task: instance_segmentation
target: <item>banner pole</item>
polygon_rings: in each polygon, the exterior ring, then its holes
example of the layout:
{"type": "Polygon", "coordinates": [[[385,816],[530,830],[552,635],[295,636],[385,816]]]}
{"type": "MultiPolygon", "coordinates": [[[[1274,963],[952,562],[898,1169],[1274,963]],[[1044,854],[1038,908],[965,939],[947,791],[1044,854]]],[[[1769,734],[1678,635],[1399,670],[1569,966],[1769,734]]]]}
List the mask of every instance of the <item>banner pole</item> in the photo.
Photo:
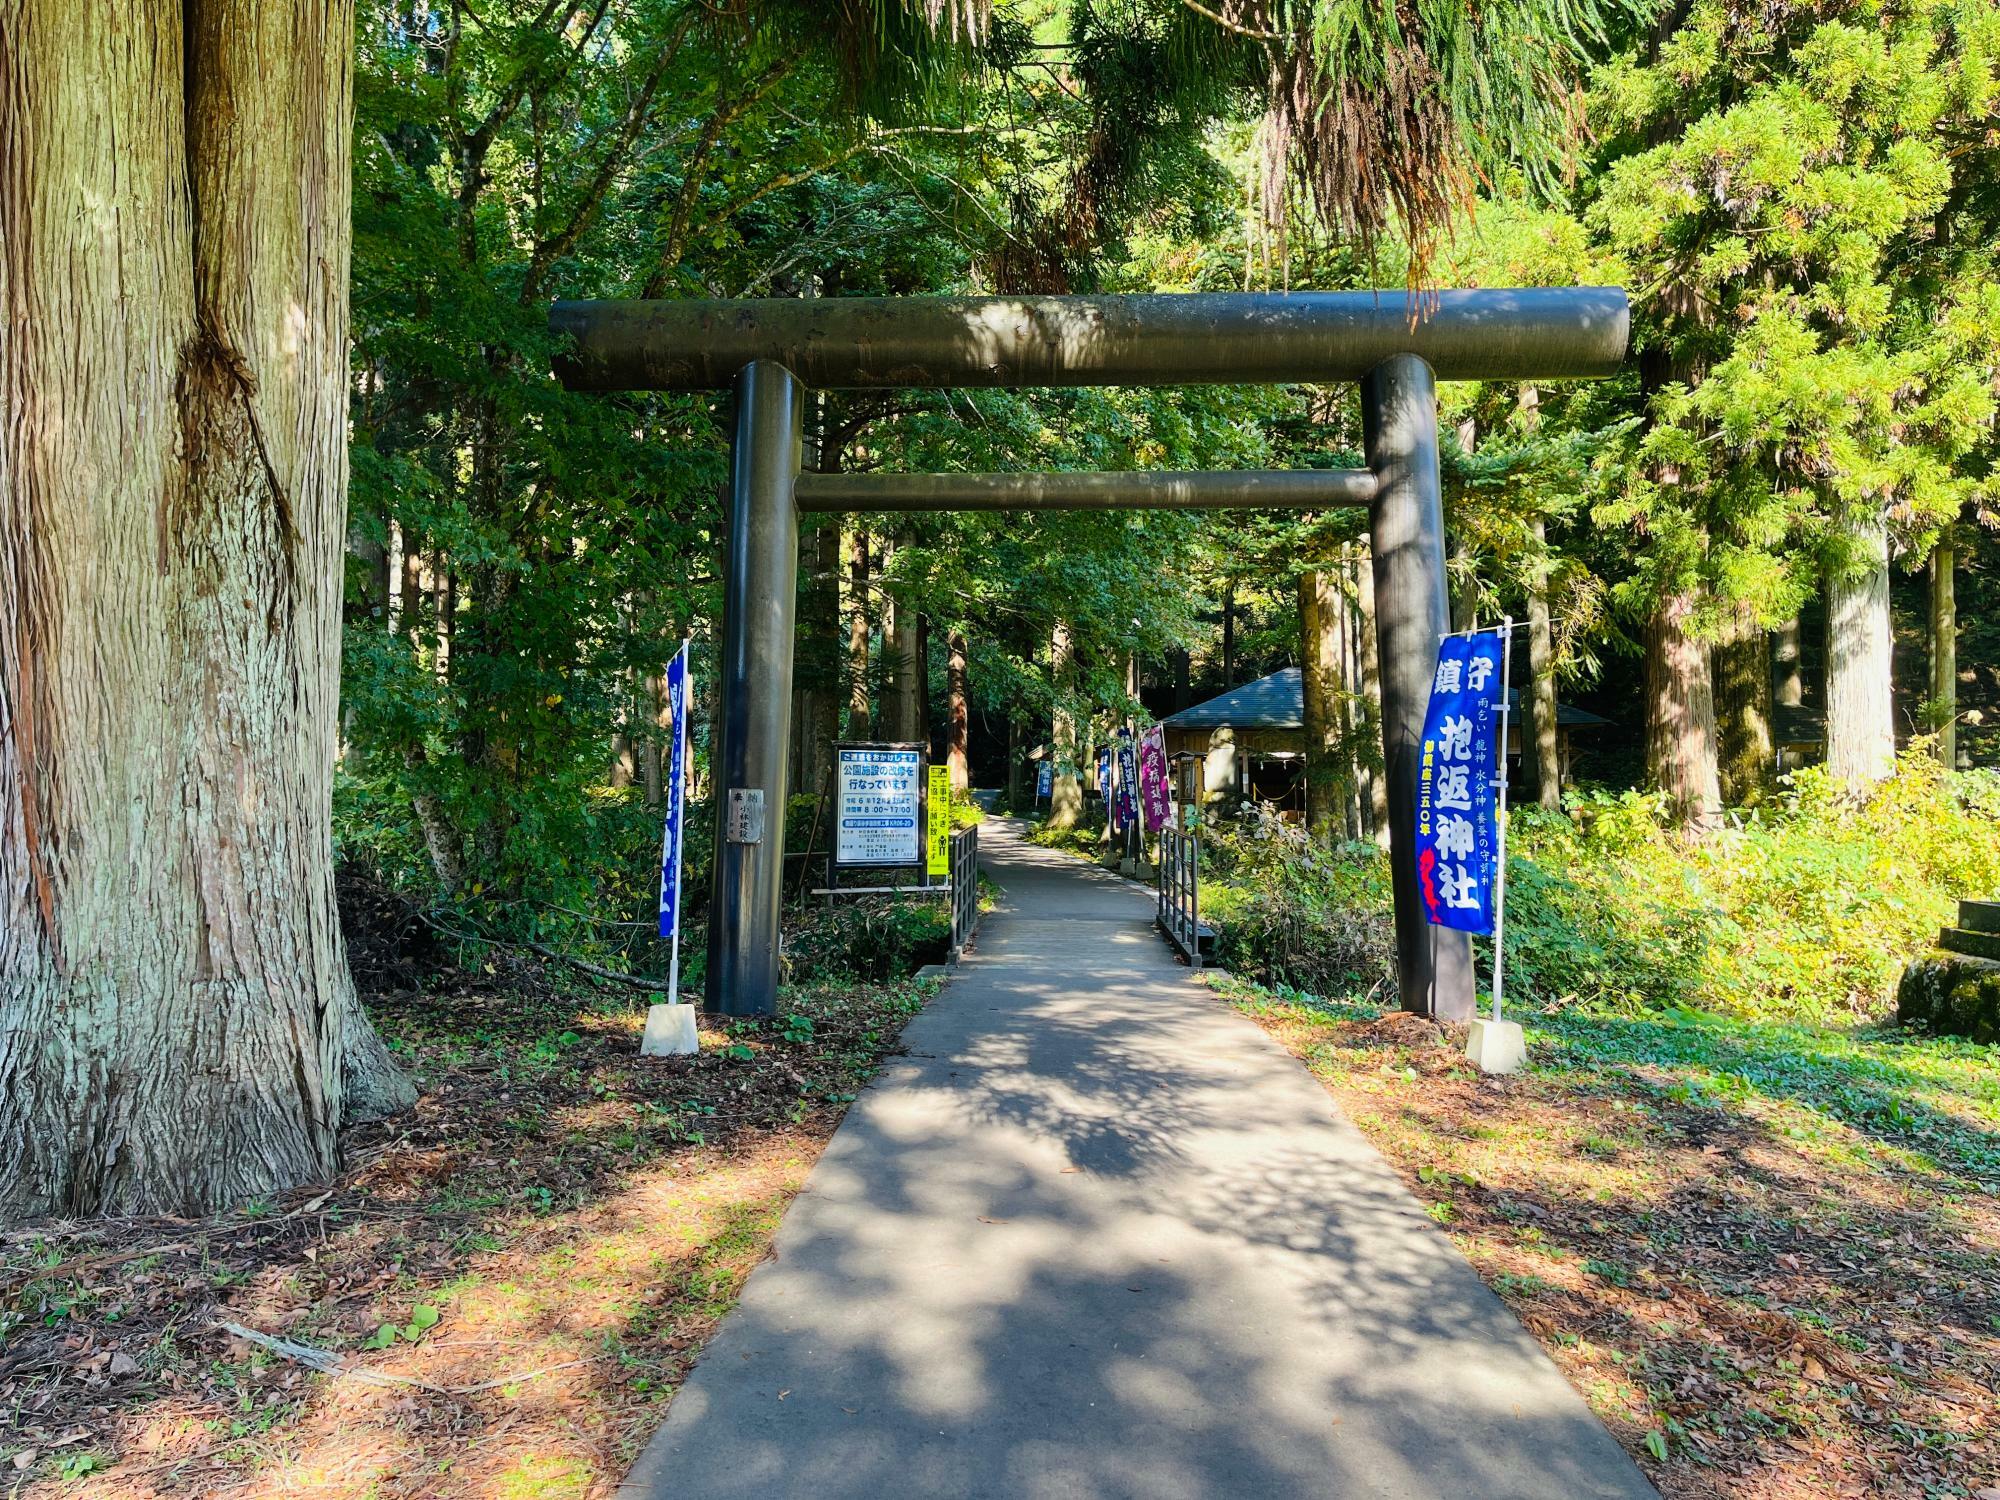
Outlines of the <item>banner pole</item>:
{"type": "Polygon", "coordinates": [[[1494,948],[1492,991],[1492,1018],[1497,1024],[1502,1018],[1504,959],[1504,909],[1506,890],[1506,864],[1509,784],[1507,758],[1511,686],[1511,635],[1513,624],[1511,616],[1505,616],[1501,624],[1502,684],[1500,722],[1497,759],[1497,807],[1494,948]]]}
{"type": "Polygon", "coordinates": [[[687,806],[686,783],[687,779],[688,741],[686,731],[691,692],[689,649],[691,638],[685,638],[679,652],[681,660],[681,691],[679,701],[675,705],[674,744],[672,756],[674,783],[669,792],[675,807],[671,861],[673,889],[674,924],[670,945],[668,1005],[677,1004],[681,911],[681,869],[687,806]]]}

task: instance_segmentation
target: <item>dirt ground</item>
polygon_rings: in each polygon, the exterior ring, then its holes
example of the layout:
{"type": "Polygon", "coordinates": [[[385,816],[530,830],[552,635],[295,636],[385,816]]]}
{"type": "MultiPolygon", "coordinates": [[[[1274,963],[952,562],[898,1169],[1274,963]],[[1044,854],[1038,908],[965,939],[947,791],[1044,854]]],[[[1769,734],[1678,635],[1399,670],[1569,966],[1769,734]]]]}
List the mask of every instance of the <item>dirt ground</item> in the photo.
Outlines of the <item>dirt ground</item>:
{"type": "Polygon", "coordinates": [[[699,1058],[640,1060],[636,1005],[587,1000],[505,967],[474,985],[385,996],[370,1007],[424,1091],[410,1114],[354,1134],[340,1178],[212,1221],[149,1220],[37,1225],[0,1233],[0,1475],[9,1496],[567,1497],[608,1495],[754,1264],[848,1104],[923,1000],[919,983],[800,992],[792,1016],[705,1033],[699,1058]]]}
{"type": "Polygon", "coordinates": [[[1887,1047],[1846,1069],[1824,1061],[1813,1074],[1771,1073],[1742,1037],[1681,1027],[1649,1041],[1643,1023],[1540,1037],[1537,1069],[1518,1078],[1481,1078],[1433,1023],[1397,1014],[1369,1020],[1223,983],[1226,992],[1315,1071],[1351,1118],[1386,1155],[1483,1276],[1534,1333],[1669,1500],[1820,1500],[1848,1496],[2000,1498],[2000,1190],[1992,1122],[1921,1086],[1920,1055],[1887,1047]]]}

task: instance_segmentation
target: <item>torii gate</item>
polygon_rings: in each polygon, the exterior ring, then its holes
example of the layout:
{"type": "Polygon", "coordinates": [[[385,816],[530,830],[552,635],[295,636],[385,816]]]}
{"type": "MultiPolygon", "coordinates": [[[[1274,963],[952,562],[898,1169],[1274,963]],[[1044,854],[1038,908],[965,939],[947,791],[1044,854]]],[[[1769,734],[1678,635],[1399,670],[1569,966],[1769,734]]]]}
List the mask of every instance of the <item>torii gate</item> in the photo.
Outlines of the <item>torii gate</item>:
{"type": "Polygon", "coordinates": [[[775,1014],[800,513],[935,510],[1370,507],[1400,995],[1404,1009],[1460,1021],[1473,1015],[1475,997],[1469,938],[1424,921],[1413,852],[1418,750],[1436,648],[1449,624],[1434,387],[1437,379],[1536,381],[1613,375],[1627,350],[1630,309],[1620,288],[1447,291],[1412,302],[1403,292],[1191,294],[1084,297],[852,298],[557,303],[550,326],[574,342],[558,371],[572,389],[589,391],[735,389],[719,740],[715,757],[717,819],[706,991],[708,1007],[735,1016],[775,1014]],[[1367,469],[1277,472],[1038,474],[802,474],[803,394],[809,389],[1324,383],[1360,383],[1367,469]],[[738,818],[730,838],[730,803],[762,815],[738,818]]]}

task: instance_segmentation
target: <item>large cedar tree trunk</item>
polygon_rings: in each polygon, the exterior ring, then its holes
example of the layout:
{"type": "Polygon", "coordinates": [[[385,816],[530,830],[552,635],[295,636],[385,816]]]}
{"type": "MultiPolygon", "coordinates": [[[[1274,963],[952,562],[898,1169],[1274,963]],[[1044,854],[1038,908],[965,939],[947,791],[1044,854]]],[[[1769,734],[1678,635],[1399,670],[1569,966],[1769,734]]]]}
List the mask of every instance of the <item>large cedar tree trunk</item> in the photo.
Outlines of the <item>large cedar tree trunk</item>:
{"type": "Polygon", "coordinates": [[[1957,668],[1956,661],[1955,548],[1949,537],[1935,545],[1929,564],[1929,710],[1937,734],[1935,755],[1947,768],[1956,767],[1957,668]]]}
{"type": "Polygon", "coordinates": [[[1078,726],[1068,696],[1072,685],[1074,648],[1068,623],[1057,622],[1053,628],[1051,644],[1051,679],[1055,695],[1050,752],[1054,759],[1050,809],[1047,820],[1050,826],[1064,829],[1074,827],[1082,819],[1083,805],[1078,726]]]}
{"type": "Polygon", "coordinates": [[[1826,758],[1832,776],[1858,790],[1885,778],[1894,772],[1895,743],[1891,680],[1892,665],[1887,524],[1879,518],[1856,531],[1854,566],[1830,568],[1827,577],[1826,758]]]}
{"type": "Polygon", "coordinates": [[[950,781],[954,793],[964,793],[970,790],[969,763],[969,714],[967,672],[967,641],[963,629],[954,629],[948,635],[948,705],[947,750],[950,781]]]}
{"type": "Polygon", "coordinates": [[[1561,808],[1562,776],[1545,521],[1537,515],[1527,523],[1533,546],[1527,590],[1529,689],[1521,695],[1523,746],[1532,750],[1521,757],[1529,791],[1540,807],[1554,811],[1561,808]]]}
{"type": "Polygon", "coordinates": [[[1803,703],[1802,636],[1798,616],[1792,616],[1777,627],[1773,634],[1773,702],[1779,706],[1800,707],[1803,703]]]}
{"type": "Polygon", "coordinates": [[[1774,773],[1773,698],[1770,645],[1753,607],[1739,603],[1727,608],[1721,633],[1712,646],[1711,665],[1718,734],[1718,769],[1721,794],[1730,805],[1753,802],[1765,791],[1774,773]]]}
{"type": "Polygon", "coordinates": [[[329,817],[336,727],[346,466],[352,5],[257,5],[219,0],[0,0],[0,597],[0,1223],[42,1213],[201,1213],[331,1174],[342,1125],[405,1105],[414,1096],[361,1012],[345,963],[334,898],[329,817]]]}
{"type": "Polygon", "coordinates": [[[1359,752],[1365,763],[1371,834],[1377,844],[1386,850],[1389,838],[1389,814],[1383,742],[1380,667],[1372,556],[1365,552],[1357,558],[1357,596],[1360,633],[1360,687],[1362,726],[1359,752]]]}
{"type": "Polygon", "coordinates": [[[1720,801],[1709,651],[1687,628],[1695,604],[1692,595],[1681,593],[1662,599],[1647,622],[1645,633],[1645,667],[1647,702],[1647,774],[1652,785],[1666,794],[1674,816],[1691,833],[1709,832],[1719,819],[1720,801]]]}
{"type": "Polygon", "coordinates": [[[849,708],[847,734],[851,740],[866,741],[871,735],[870,647],[871,632],[869,602],[870,580],[870,539],[866,528],[857,526],[852,534],[850,544],[850,626],[848,652],[849,708]]]}
{"type": "Polygon", "coordinates": [[[1339,707],[1340,678],[1337,595],[1325,570],[1314,569],[1301,572],[1297,583],[1305,755],[1306,823],[1313,840],[1329,846],[1338,840],[1345,796],[1339,757],[1340,744],[1339,707]]]}

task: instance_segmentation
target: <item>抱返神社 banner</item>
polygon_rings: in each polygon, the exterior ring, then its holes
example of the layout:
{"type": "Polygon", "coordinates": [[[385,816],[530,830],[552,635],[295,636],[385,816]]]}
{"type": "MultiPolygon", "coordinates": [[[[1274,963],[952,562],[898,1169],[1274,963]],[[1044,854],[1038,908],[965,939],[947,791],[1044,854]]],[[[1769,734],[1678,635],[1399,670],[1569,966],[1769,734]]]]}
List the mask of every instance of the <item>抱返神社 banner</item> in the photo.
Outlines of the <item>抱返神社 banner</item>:
{"type": "Polygon", "coordinates": [[[1502,633],[1495,631],[1447,637],[1440,646],[1421,743],[1416,816],[1417,871],[1426,918],[1432,924],[1476,934],[1491,934],[1494,923],[1494,889],[1498,857],[1496,723],[1503,699],[1502,633]]]}
{"type": "Polygon", "coordinates": [[[664,798],[666,805],[659,899],[659,935],[663,940],[677,937],[684,822],[688,739],[688,650],[686,642],[668,665],[666,693],[672,726],[664,798]]]}

